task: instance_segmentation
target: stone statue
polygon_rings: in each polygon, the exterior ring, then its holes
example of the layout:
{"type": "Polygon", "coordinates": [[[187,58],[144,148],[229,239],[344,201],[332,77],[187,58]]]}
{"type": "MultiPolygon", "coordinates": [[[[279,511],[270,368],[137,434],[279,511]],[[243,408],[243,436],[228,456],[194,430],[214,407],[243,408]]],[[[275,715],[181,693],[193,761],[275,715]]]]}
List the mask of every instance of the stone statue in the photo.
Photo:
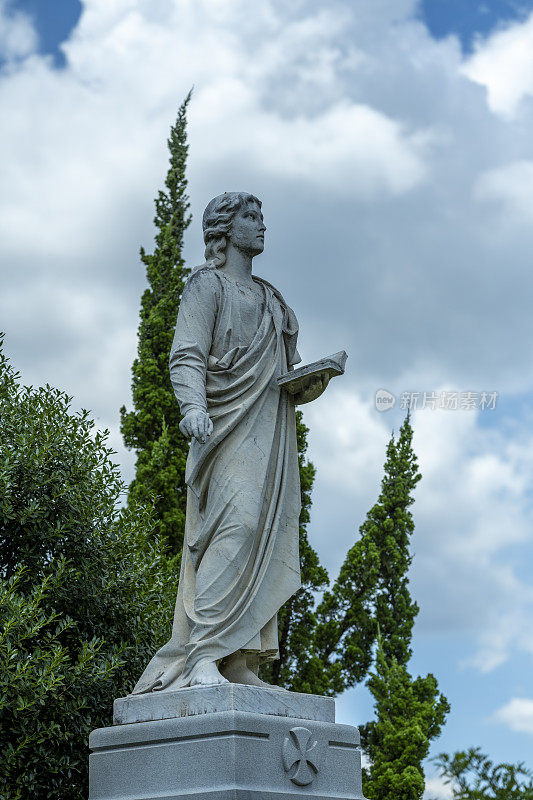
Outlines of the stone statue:
{"type": "Polygon", "coordinates": [[[186,470],[187,512],[180,577],[171,639],[152,658],[131,695],[114,701],[114,726],[94,730],[90,735],[89,800],[179,798],[194,800],[246,798],[250,800],[284,800],[297,796],[363,800],[358,729],[335,723],[334,698],[276,690],[258,678],[258,665],[278,657],[277,611],[300,588],[299,543],[300,496],[295,405],[312,401],[323,392],[330,378],[343,372],[346,355],[343,351],[309,365],[293,368],[300,360],[296,347],[298,328],[295,316],[275,287],[252,274],[252,258],[263,251],[265,227],[259,200],[247,193],[226,193],[208,203],[203,220],[207,262],[192,272],[184,287],[170,358],[170,375],[183,416],[180,428],[191,441],[186,470]]]}
{"type": "Polygon", "coordinates": [[[265,229],[260,200],[244,192],[229,192],[215,198],[208,204],[203,217],[206,263],[195,269],[187,280],[180,305],[170,359],[170,375],[183,418],[179,428],[191,441],[186,470],[187,509],[182,561],[171,640],[154,655],[134,689],[134,694],[208,684],[236,683],[268,687],[257,675],[259,664],[278,658],[277,611],[300,588],[299,541],[300,490],[294,404],[316,398],[324,389],[332,373],[316,371],[300,380],[301,397],[281,389],[277,382],[301,360],[297,350],[298,320],[278,290],[265,280],[252,274],[252,259],[263,251],[265,229]]]}

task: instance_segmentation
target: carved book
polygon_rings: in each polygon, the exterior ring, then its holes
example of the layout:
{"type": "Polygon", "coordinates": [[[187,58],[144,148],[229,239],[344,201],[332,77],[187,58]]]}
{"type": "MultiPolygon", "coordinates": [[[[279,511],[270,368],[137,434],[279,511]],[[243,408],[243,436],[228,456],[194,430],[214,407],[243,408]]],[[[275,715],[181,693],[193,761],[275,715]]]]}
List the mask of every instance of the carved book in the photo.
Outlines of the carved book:
{"type": "Polygon", "coordinates": [[[346,352],[342,350],[325,358],[286,373],[278,378],[278,385],[294,397],[298,404],[309,402],[319,396],[323,392],[331,378],[344,373],[347,356],[346,352]]]}

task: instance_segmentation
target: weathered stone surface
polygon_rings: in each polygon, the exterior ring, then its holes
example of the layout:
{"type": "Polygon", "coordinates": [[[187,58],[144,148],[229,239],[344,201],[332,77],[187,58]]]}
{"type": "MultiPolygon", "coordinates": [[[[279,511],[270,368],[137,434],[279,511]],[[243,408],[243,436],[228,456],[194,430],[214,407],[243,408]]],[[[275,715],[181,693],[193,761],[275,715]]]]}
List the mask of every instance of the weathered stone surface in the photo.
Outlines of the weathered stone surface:
{"type": "Polygon", "coordinates": [[[227,711],[117,726],[94,731],[90,738],[90,800],[191,800],[291,800],[295,797],[318,800],[362,800],[361,759],[357,729],[346,725],[261,714],[227,711]]]}
{"type": "Polygon", "coordinates": [[[201,687],[190,687],[174,691],[156,692],[139,695],[131,695],[114,701],[114,724],[124,724],[231,711],[289,717],[326,722],[335,722],[335,704],[333,698],[228,683],[226,684],[201,687]]]}
{"type": "Polygon", "coordinates": [[[217,683],[263,684],[257,676],[258,665],[278,658],[277,612],[300,587],[299,536],[300,496],[295,404],[310,402],[322,393],[333,375],[342,374],[347,355],[343,351],[295,371],[296,378],[287,376],[301,359],[297,350],[298,324],[294,313],[279,291],[267,281],[252,274],[252,259],[263,251],[265,228],[260,200],[245,192],[228,192],[210,201],[202,218],[207,262],[192,272],[182,294],[170,357],[170,376],[183,418],[179,428],[191,440],[186,469],[188,500],[180,579],[171,639],[153,657],[134,689],[134,694],[217,683]]]}

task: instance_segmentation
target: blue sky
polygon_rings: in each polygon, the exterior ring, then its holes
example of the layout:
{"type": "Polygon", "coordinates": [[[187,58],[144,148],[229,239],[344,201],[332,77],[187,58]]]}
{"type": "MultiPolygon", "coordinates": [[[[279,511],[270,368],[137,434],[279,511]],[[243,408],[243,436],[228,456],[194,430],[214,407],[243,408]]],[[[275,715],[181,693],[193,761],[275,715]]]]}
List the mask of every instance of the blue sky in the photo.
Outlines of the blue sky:
{"type": "MultiPolygon", "coordinates": [[[[445,0],[361,0],[303,1],[294,12],[281,0],[259,0],[252,19],[243,0],[124,0],[111,4],[83,0],[0,2],[0,99],[3,111],[0,146],[11,155],[0,189],[0,243],[5,270],[0,308],[8,352],[27,383],[52,383],[74,395],[77,405],[92,408],[100,424],[108,427],[126,479],[132,475],[132,456],[121,447],[117,409],[127,400],[143,276],[138,260],[138,245],[151,246],[152,201],[166,170],[165,139],[177,107],[191,85],[189,180],[194,221],[185,239],[188,264],[203,260],[199,218],[208,199],[223,189],[243,186],[264,198],[268,245],[258,270],[280,287],[299,315],[302,354],[307,361],[344,347],[349,353],[347,375],[305,411],[317,473],[310,537],[333,578],[377,494],[387,439],[403,418],[400,408],[381,414],[374,406],[375,391],[499,391],[496,410],[483,412],[421,410],[414,413],[415,445],[424,478],[417,489],[412,589],[421,609],[415,632],[412,672],[434,672],[453,707],[436,752],[480,745],[494,760],[533,761],[533,686],[530,678],[533,654],[533,455],[531,339],[533,212],[533,2],[445,0]]],[[[340,721],[366,721],[370,703],[364,688],[348,693],[337,702],[340,721]]]]}
{"type": "Polygon", "coordinates": [[[53,4],[42,0],[12,0],[7,7],[14,11],[20,11],[31,17],[34,21],[39,41],[39,52],[53,56],[55,65],[60,68],[64,65],[64,56],[60,48],[61,43],[66,40],[78,21],[82,11],[81,3],[77,0],[54,0],[53,4]]]}
{"type": "Polygon", "coordinates": [[[427,25],[434,36],[440,38],[451,34],[455,34],[460,37],[463,47],[467,52],[471,49],[473,41],[478,36],[485,36],[493,31],[496,27],[514,20],[525,18],[533,6],[532,0],[489,0],[485,2],[474,0],[424,0],[420,11],[420,15],[427,25]]]}

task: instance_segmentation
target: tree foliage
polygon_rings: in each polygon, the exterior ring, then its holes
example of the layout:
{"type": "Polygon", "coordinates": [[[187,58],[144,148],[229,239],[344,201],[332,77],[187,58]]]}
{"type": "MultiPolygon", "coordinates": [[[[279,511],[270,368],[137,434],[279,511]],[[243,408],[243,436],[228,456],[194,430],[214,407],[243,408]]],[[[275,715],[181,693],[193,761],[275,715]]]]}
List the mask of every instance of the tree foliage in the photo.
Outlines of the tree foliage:
{"type": "Polygon", "coordinates": [[[411,653],[412,628],[419,609],[410,596],[408,571],[411,564],[410,540],[414,530],[414,522],[410,508],[414,501],[413,492],[421,478],[412,444],[413,432],[408,414],[396,439],[393,435],[388,445],[380,495],[361,528],[360,548],[366,547],[366,556],[357,561],[357,570],[351,573],[354,587],[360,586],[364,574],[374,574],[376,578],[373,590],[373,618],[366,626],[367,636],[361,652],[370,658],[369,645],[373,634],[376,642],[375,667],[367,682],[375,703],[375,719],[360,727],[362,746],[371,763],[365,773],[364,789],[367,800],[420,800],[424,791],[423,761],[427,756],[431,741],[439,735],[449,709],[448,701],[438,690],[438,685],[434,675],[412,678],[407,668],[411,653]]]}
{"type": "Polygon", "coordinates": [[[373,650],[379,625],[386,657],[394,656],[401,664],[407,663],[411,653],[410,644],[412,628],[418,609],[409,594],[408,571],[412,558],[409,551],[410,538],[415,528],[410,508],[414,501],[413,492],[420,478],[416,457],[412,449],[412,429],[408,417],[402,426],[397,442],[393,436],[388,444],[380,495],[359,530],[359,538],[350,549],[331,588],[324,592],[310,618],[311,623],[306,634],[306,649],[295,668],[299,677],[298,690],[334,695],[363,681],[373,661],[373,650]]]}
{"type": "Polygon", "coordinates": [[[22,387],[0,348],[0,631],[0,799],[5,800],[83,799],[87,796],[87,739],[91,729],[110,724],[113,699],[127,693],[155,650],[168,635],[160,621],[171,619],[175,590],[172,584],[176,566],[163,557],[149,513],[139,506],[119,511],[116,505],[123,488],[104,433],[96,431],[87,412],[71,413],[67,395],[49,387],[37,389],[22,387]]]}
{"type": "Polygon", "coordinates": [[[168,140],[170,163],[164,187],[156,197],[154,222],[156,229],[154,253],[148,254],[141,248],[141,259],[146,268],[148,286],[142,295],[141,304],[137,356],[132,367],[132,394],[134,410],[127,411],[125,405],[121,409],[121,429],[125,445],[137,452],[135,477],[129,488],[129,502],[153,503],[156,521],[155,530],[164,537],[171,552],[175,554],[181,551],[185,521],[186,491],[184,478],[188,444],[179,427],[181,417],[169,378],[168,363],[178,308],[185,280],[189,271],[184,265],[182,253],[184,232],[190,223],[185,167],[188,149],[186,133],[186,114],[190,93],[181,106],[168,140]]]}
{"type": "Polygon", "coordinates": [[[504,763],[495,764],[477,748],[471,748],[466,751],[458,751],[451,756],[442,752],[434,760],[445,783],[449,785],[452,791],[453,800],[533,800],[533,771],[529,769],[521,762],[516,764],[504,763]]]}
{"type": "Polygon", "coordinates": [[[423,761],[427,755],[430,743],[439,734],[449,708],[447,701],[438,691],[437,682],[433,675],[413,679],[406,668],[411,654],[412,629],[418,609],[409,592],[410,540],[415,528],[410,508],[414,501],[414,491],[421,478],[412,445],[413,430],[408,416],[402,425],[397,440],[393,435],[388,443],[380,494],[360,528],[360,537],[350,549],[331,589],[324,592],[315,609],[308,609],[307,626],[302,646],[292,664],[292,676],[288,688],[320,694],[334,695],[363,681],[375,661],[368,683],[375,700],[375,719],[361,726],[363,748],[371,763],[363,786],[368,800],[385,800],[394,796],[412,800],[420,798],[424,789],[423,761]]]}
{"type": "Polygon", "coordinates": [[[361,728],[361,736],[364,750],[370,761],[370,767],[365,770],[363,785],[365,796],[368,800],[421,800],[425,787],[423,763],[428,754],[431,741],[439,735],[449,709],[448,700],[439,692],[436,678],[431,674],[413,679],[405,666],[393,655],[387,656],[384,641],[378,633],[375,670],[370,675],[368,685],[375,700],[376,720],[361,728]]]}

